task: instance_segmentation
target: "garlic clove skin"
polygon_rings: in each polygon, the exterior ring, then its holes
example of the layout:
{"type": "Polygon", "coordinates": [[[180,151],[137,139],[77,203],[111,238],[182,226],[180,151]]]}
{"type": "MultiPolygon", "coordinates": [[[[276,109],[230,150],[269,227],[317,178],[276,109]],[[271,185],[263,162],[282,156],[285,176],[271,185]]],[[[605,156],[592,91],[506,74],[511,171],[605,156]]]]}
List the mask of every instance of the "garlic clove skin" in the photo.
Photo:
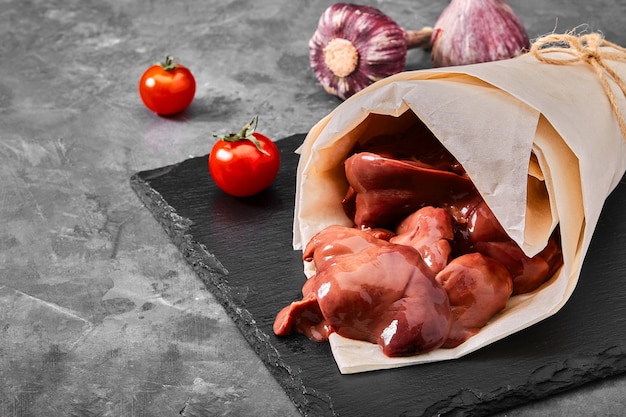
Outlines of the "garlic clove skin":
{"type": "Polygon", "coordinates": [[[501,60],[515,57],[528,50],[530,46],[527,32],[522,22],[507,3],[502,0],[451,0],[450,4],[443,11],[434,26],[431,42],[432,46],[431,56],[433,67],[440,67],[471,64],[501,60]]]}
{"type": "Polygon", "coordinates": [[[376,81],[404,70],[406,60],[407,44],[405,31],[389,17],[374,7],[343,3],[336,3],[325,10],[321,17],[316,31],[309,42],[310,61],[312,69],[323,88],[329,93],[345,99],[376,81]]]}

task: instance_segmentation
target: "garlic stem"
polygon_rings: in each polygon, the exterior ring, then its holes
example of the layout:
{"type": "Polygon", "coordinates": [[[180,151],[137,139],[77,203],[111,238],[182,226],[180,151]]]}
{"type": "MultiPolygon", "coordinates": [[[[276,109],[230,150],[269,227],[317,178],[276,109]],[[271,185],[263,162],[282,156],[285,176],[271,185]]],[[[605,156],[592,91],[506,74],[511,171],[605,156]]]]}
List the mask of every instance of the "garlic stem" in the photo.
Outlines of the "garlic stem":
{"type": "Polygon", "coordinates": [[[432,45],[431,41],[433,30],[433,28],[429,26],[426,26],[419,30],[413,30],[405,31],[405,38],[407,45],[407,49],[413,49],[420,48],[426,50],[430,49],[432,45]]]}

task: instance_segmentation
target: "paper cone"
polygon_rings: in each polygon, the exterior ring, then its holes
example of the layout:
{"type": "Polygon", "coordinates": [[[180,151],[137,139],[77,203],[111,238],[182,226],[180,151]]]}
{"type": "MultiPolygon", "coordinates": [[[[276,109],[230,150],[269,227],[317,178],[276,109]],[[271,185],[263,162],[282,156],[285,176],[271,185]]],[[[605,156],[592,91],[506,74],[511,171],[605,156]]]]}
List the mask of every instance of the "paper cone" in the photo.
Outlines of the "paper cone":
{"type": "MultiPolygon", "coordinates": [[[[475,65],[401,73],[378,82],[348,99],[311,129],[300,149],[294,219],[294,249],[302,249],[315,233],[332,224],[352,226],[340,205],[347,186],[343,164],[354,144],[383,132],[391,133],[403,131],[415,114],[463,166],[484,199],[511,238],[531,257],[541,251],[555,227],[560,226],[564,266],[556,276],[535,292],[512,297],[506,308],[476,335],[454,349],[440,349],[414,357],[389,358],[382,354],[378,345],[345,339],[333,333],[330,338],[333,353],[341,373],[352,373],[457,358],[527,327],[556,313],[574,291],[590,241],[605,200],[623,176],[626,166],[626,145],[620,126],[621,111],[626,107],[623,93],[609,80],[610,92],[589,62],[573,60],[562,65],[541,62],[530,53],[514,59],[475,65]],[[611,107],[608,92],[618,97],[617,107],[611,107]],[[542,186],[529,188],[529,178],[542,186]]],[[[620,77],[626,80],[626,62],[603,62],[620,77]]],[[[564,52],[545,52],[548,59],[571,60],[572,56],[564,52]]],[[[614,48],[604,47],[602,51],[614,53],[614,48]]]]}

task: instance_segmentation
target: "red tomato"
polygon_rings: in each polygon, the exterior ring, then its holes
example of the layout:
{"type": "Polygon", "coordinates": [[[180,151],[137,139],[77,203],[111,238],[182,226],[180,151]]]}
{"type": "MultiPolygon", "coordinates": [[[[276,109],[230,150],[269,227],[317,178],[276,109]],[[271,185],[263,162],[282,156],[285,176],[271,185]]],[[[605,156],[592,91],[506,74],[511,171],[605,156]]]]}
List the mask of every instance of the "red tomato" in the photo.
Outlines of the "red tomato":
{"type": "Polygon", "coordinates": [[[255,117],[252,122],[247,124],[240,133],[218,136],[219,140],[214,144],[208,159],[208,165],[211,176],[219,188],[231,195],[239,197],[251,196],[262,191],[271,185],[278,173],[280,165],[280,153],[275,143],[266,136],[255,131],[258,119],[255,117]]]}
{"type": "Polygon", "coordinates": [[[182,65],[174,62],[172,57],[169,55],[164,63],[154,65],[147,69],[142,76],[139,83],[139,92],[142,100],[148,109],[160,115],[169,115],[181,112],[189,106],[194,98],[196,87],[195,79],[190,70],[182,65]]]}

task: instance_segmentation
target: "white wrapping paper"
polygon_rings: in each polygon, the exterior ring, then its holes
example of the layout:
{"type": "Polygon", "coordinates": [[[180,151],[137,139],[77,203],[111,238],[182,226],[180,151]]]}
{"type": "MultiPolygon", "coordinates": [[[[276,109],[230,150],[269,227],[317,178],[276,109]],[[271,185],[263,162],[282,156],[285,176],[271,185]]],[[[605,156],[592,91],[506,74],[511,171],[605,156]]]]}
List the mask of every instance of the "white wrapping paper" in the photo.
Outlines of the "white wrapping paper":
{"type": "MultiPolygon", "coordinates": [[[[332,224],[352,225],[340,205],[347,186],[342,163],[357,140],[366,140],[382,132],[402,131],[416,114],[464,167],[488,205],[513,240],[531,257],[542,250],[556,225],[560,224],[564,265],[558,274],[536,292],[512,297],[506,308],[476,335],[454,349],[438,349],[430,353],[404,358],[390,358],[383,355],[378,345],[346,339],[333,333],[329,342],[341,373],[361,372],[457,358],[516,332],[552,315],[562,307],[574,291],[585,255],[605,200],[623,176],[626,168],[626,147],[619,122],[626,103],[623,93],[609,79],[608,84],[617,101],[617,107],[612,107],[600,76],[589,62],[574,60],[561,65],[541,62],[530,53],[514,59],[467,66],[407,72],[382,80],[348,99],[313,127],[300,148],[294,219],[294,249],[302,249],[315,233],[332,224]]],[[[612,60],[603,63],[626,80],[626,63],[612,60]]],[[[571,55],[559,51],[546,53],[546,57],[556,60],[571,60],[571,55]]],[[[616,52],[612,47],[601,47],[599,51],[616,52]]],[[[314,272],[306,268],[307,276],[314,272]]]]}

